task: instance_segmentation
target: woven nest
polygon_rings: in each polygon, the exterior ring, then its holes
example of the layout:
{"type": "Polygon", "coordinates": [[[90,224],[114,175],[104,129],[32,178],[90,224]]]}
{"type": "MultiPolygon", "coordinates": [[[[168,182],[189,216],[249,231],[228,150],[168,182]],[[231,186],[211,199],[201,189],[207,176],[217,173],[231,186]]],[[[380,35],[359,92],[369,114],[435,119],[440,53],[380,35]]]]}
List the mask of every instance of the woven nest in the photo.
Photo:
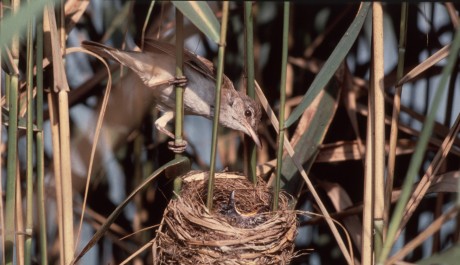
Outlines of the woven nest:
{"type": "Polygon", "coordinates": [[[256,187],[243,176],[232,173],[220,173],[216,174],[212,215],[209,213],[205,205],[207,188],[204,181],[208,174],[203,172],[192,172],[185,177],[182,193],[178,198],[171,201],[166,210],[155,240],[153,252],[154,264],[284,264],[288,264],[293,257],[294,241],[296,234],[297,225],[295,212],[288,210],[288,198],[286,194],[280,194],[279,210],[275,213],[270,213],[271,195],[270,190],[261,179],[256,187]]]}

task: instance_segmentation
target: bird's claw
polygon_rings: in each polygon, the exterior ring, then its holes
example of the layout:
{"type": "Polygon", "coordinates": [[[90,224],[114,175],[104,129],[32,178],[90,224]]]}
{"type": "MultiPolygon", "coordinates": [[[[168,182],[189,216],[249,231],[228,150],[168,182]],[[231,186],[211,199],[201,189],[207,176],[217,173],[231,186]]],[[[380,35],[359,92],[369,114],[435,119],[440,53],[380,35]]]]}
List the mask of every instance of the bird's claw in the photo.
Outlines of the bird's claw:
{"type": "Polygon", "coordinates": [[[173,152],[177,154],[183,153],[186,149],[187,145],[187,141],[186,141],[182,139],[176,143],[176,140],[168,142],[168,148],[173,152]]]}
{"type": "MultiPolygon", "coordinates": [[[[166,126],[169,121],[174,117],[174,112],[170,111],[163,113],[163,116],[162,116],[155,121],[155,127],[161,132],[173,139],[175,139],[175,135],[171,132],[166,129],[166,126]]],[[[183,140],[178,141],[174,140],[168,142],[168,148],[175,153],[183,153],[185,150],[187,146],[187,141],[183,140]]]]}
{"type": "Polygon", "coordinates": [[[155,121],[155,126],[157,129],[158,130],[163,133],[174,139],[176,137],[171,132],[166,129],[166,126],[169,121],[173,119],[174,115],[174,112],[170,111],[166,112],[159,118],[155,121]]]}
{"type": "Polygon", "coordinates": [[[187,86],[188,80],[186,76],[176,76],[175,78],[169,81],[170,86],[171,85],[175,85],[176,86],[185,88],[187,86]]]}

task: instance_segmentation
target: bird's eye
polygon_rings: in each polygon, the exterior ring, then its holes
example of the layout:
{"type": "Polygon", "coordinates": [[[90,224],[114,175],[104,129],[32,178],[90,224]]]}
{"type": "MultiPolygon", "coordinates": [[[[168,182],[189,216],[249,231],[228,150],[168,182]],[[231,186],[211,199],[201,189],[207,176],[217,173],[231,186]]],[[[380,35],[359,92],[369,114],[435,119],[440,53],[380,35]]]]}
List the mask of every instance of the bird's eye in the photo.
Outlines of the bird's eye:
{"type": "Polygon", "coordinates": [[[248,117],[252,116],[252,112],[250,110],[246,110],[244,114],[245,114],[246,117],[248,117]]]}

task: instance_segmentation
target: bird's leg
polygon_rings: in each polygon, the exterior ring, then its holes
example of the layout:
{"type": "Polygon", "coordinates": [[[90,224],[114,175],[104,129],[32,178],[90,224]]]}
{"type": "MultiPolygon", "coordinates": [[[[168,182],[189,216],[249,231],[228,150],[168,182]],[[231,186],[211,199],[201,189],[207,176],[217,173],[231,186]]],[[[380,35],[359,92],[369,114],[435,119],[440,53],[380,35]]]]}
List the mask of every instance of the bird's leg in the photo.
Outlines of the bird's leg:
{"type": "Polygon", "coordinates": [[[187,145],[187,141],[186,141],[182,139],[180,143],[176,143],[176,141],[169,141],[168,144],[168,148],[173,152],[177,154],[183,153],[186,149],[187,145]]]}
{"type": "MultiPolygon", "coordinates": [[[[183,153],[186,149],[187,143],[183,138],[181,141],[172,141],[168,142],[168,148],[172,151],[177,154],[179,153],[183,153]]],[[[185,76],[175,76],[175,78],[171,80],[169,80],[169,84],[178,87],[186,88],[188,80],[185,76]]],[[[175,137],[171,137],[174,138],[175,140],[175,137]]]]}
{"type": "Polygon", "coordinates": [[[174,85],[176,86],[185,88],[187,86],[188,80],[186,76],[177,76],[173,78],[175,79],[168,80],[169,85],[174,85]]]}
{"type": "MultiPolygon", "coordinates": [[[[155,121],[155,127],[161,132],[167,135],[173,139],[175,139],[175,138],[174,134],[167,130],[166,127],[167,123],[173,119],[174,117],[174,112],[172,111],[167,111],[159,118],[155,121]]],[[[168,148],[175,153],[181,153],[185,151],[187,144],[188,143],[184,140],[183,140],[179,143],[174,142],[176,141],[172,141],[168,142],[168,148]]]]}
{"type": "Polygon", "coordinates": [[[167,123],[173,119],[174,117],[174,112],[172,111],[167,111],[159,118],[155,121],[155,126],[157,129],[158,130],[163,133],[174,139],[175,138],[174,134],[167,130],[166,127],[167,123]]]}
{"type": "Polygon", "coordinates": [[[181,87],[185,88],[187,86],[188,80],[186,77],[187,76],[182,76],[178,77],[175,77],[171,79],[159,81],[151,85],[156,87],[158,86],[167,85],[171,86],[172,85],[181,87]]]}

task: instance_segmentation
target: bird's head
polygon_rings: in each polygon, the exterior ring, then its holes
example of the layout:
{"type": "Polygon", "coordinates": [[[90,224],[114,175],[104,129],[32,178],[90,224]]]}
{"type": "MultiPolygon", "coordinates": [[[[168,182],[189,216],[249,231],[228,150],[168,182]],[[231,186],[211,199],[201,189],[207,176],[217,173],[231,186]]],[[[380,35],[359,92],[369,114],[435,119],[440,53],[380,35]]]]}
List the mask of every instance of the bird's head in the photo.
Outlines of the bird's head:
{"type": "Polygon", "coordinates": [[[250,136],[258,147],[261,147],[261,143],[257,133],[257,129],[262,115],[261,108],[260,104],[253,99],[241,92],[237,92],[221,102],[226,105],[226,106],[221,109],[220,118],[221,122],[226,126],[233,129],[241,131],[250,136]]]}

